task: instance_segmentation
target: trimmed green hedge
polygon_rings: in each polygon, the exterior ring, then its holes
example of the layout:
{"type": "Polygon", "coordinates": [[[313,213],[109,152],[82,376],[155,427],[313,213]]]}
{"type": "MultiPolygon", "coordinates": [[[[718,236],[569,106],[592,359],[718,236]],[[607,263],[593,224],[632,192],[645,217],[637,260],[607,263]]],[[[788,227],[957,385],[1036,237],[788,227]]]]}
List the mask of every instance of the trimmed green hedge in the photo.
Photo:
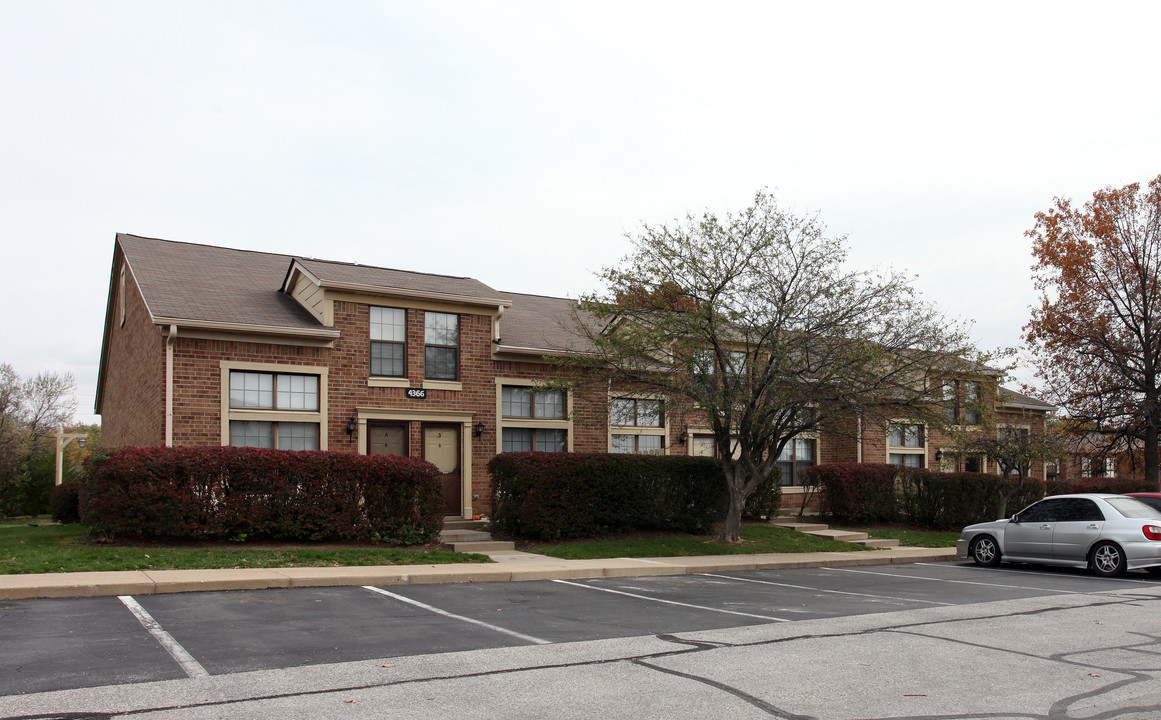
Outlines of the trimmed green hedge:
{"type": "Polygon", "coordinates": [[[992,474],[970,473],[941,473],[912,468],[901,475],[901,499],[903,514],[912,522],[936,529],[958,529],[974,523],[999,519],[1003,515],[1011,515],[1045,496],[1046,488],[1042,481],[1026,478],[1022,486],[1017,479],[992,474]],[[1005,508],[1001,510],[1001,497],[1006,492],[1009,496],[1005,508]]]}
{"type": "Polygon", "coordinates": [[[995,520],[1002,514],[1000,508],[1002,493],[1010,493],[1005,514],[1011,514],[1045,496],[1045,485],[1041,481],[1026,479],[1020,488],[1016,479],[981,473],[942,473],[883,464],[836,463],[811,467],[806,470],[820,485],[823,516],[837,522],[861,525],[882,522],[904,521],[936,529],[956,529],[978,522],[995,520]]]}
{"type": "Polygon", "coordinates": [[[728,501],[721,465],[712,459],[675,456],[671,457],[607,454],[539,453],[504,453],[493,458],[487,465],[492,478],[492,527],[519,535],[547,540],[595,537],[611,532],[642,529],[705,532],[724,517],[728,501]]]}
{"type": "Polygon", "coordinates": [[[196,539],[328,541],[380,541],[404,544],[433,542],[442,525],[442,493],[439,472],[431,463],[409,458],[316,451],[301,452],[229,447],[197,447],[193,448],[126,448],[94,454],[86,464],[79,501],[81,522],[93,533],[109,536],[120,535],[154,539],[196,539]]]}
{"type": "Polygon", "coordinates": [[[898,466],[885,464],[833,463],[809,467],[804,471],[819,488],[821,499],[820,511],[822,516],[841,522],[860,524],[896,521],[900,519],[900,510],[895,487],[895,480],[899,470],[898,466]]]}

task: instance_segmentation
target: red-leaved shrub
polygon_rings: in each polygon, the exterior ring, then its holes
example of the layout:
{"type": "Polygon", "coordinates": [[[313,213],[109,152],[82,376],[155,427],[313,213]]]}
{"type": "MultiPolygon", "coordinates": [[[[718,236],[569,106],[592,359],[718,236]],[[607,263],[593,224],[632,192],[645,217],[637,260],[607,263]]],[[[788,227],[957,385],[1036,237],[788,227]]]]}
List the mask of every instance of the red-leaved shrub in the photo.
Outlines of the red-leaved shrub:
{"type": "Polygon", "coordinates": [[[236,447],[180,447],[172,448],[126,448],[94,454],[86,463],[80,500],[81,522],[92,532],[108,536],[119,535],[158,539],[198,538],[244,540],[377,541],[407,544],[430,542],[438,534],[442,521],[442,496],[438,470],[428,462],[411,458],[316,451],[298,452],[236,447]]]}

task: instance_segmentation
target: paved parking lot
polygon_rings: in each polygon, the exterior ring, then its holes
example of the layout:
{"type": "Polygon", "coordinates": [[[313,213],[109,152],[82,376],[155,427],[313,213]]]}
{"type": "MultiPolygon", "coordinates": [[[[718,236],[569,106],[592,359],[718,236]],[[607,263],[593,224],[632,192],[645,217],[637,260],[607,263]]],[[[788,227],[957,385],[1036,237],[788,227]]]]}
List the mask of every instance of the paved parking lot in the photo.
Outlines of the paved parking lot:
{"type": "Polygon", "coordinates": [[[1054,596],[1161,589],[1161,581],[1141,572],[1119,579],[1103,579],[1081,572],[1011,566],[985,570],[966,563],[934,563],[860,568],[819,568],[625,578],[509,583],[295,589],[1,602],[0,696],[203,677],[368,660],[650,636],[663,636],[731,628],[1054,596]]]}

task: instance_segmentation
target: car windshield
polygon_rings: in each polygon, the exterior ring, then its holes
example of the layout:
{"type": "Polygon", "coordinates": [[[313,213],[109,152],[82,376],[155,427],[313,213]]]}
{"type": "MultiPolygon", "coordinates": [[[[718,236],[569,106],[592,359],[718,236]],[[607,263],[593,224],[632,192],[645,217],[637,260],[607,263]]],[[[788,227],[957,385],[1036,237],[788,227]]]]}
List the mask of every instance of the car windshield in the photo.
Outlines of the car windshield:
{"type": "Polygon", "coordinates": [[[1141,502],[1134,498],[1126,497],[1117,497],[1113,498],[1105,498],[1105,501],[1119,513],[1126,518],[1148,518],[1161,516],[1161,511],[1151,507],[1141,502]]]}

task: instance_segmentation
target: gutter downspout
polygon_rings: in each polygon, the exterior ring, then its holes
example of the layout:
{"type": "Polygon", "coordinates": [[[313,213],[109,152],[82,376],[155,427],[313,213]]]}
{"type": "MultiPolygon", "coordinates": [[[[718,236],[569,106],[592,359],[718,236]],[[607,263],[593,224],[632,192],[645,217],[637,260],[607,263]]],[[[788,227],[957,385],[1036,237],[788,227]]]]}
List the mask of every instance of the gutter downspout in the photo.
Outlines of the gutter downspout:
{"type": "Polygon", "coordinates": [[[177,334],[177,325],[169,325],[168,333],[166,339],[166,370],[165,393],[165,447],[173,447],[173,368],[174,350],[177,334]]]}
{"type": "Polygon", "coordinates": [[[862,417],[862,413],[861,411],[857,413],[857,462],[861,464],[863,461],[863,438],[862,417]]]}

